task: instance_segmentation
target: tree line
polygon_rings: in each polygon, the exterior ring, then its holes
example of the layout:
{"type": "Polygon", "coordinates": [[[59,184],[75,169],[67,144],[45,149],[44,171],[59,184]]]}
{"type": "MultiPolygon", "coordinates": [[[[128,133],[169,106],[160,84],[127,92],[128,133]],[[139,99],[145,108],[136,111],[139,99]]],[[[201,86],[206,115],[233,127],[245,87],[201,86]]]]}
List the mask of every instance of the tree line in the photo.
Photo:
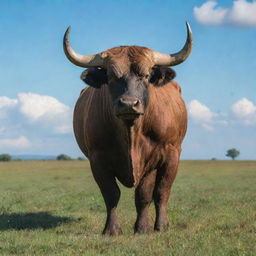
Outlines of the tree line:
{"type": "MultiPolygon", "coordinates": [[[[70,155],[63,154],[61,154],[56,157],[56,160],[66,160],[64,161],[73,160],[78,160],[80,161],[87,160],[83,157],[79,157],[75,159],[69,156],[70,155]]],[[[9,154],[3,153],[5,154],[0,154],[0,162],[8,162],[13,160],[18,161],[16,160],[20,161],[23,159],[13,159],[11,155],[9,154]]]]}
{"type": "MultiPolygon", "coordinates": [[[[86,159],[83,157],[79,157],[75,159],[66,154],[61,154],[56,157],[56,160],[65,161],[75,160],[79,160],[81,161],[86,159]]],[[[224,156],[229,157],[233,160],[238,157],[240,153],[237,149],[233,148],[227,150],[226,155],[224,156]]],[[[8,162],[9,161],[14,160],[10,154],[0,154],[0,161],[4,162],[8,162]]],[[[215,159],[214,157],[213,159],[215,159]]],[[[20,158],[19,160],[21,160],[20,158]]]]}

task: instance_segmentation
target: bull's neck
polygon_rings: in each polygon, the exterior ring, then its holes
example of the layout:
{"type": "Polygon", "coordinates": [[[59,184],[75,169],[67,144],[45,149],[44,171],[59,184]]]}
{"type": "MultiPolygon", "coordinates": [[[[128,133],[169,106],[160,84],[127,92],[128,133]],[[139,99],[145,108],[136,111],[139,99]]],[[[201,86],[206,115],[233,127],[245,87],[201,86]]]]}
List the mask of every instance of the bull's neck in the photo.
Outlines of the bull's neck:
{"type": "Polygon", "coordinates": [[[141,171],[143,168],[142,158],[143,152],[141,152],[140,142],[143,137],[141,132],[143,120],[143,116],[140,117],[133,122],[123,121],[116,116],[113,108],[111,98],[108,89],[105,87],[102,95],[105,95],[102,104],[102,108],[103,114],[102,112],[103,123],[107,124],[115,132],[116,138],[113,138],[117,144],[116,145],[119,149],[120,154],[124,155],[126,159],[128,175],[132,175],[134,182],[133,186],[137,184],[141,176],[141,171]]]}
{"type": "Polygon", "coordinates": [[[142,173],[142,171],[144,164],[142,161],[143,158],[141,157],[143,153],[138,146],[140,143],[141,138],[142,140],[142,135],[139,129],[139,124],[140,120],[136,120],[133,125],[122,124],[122,128],[125,135],[125,145],[128,159],[128,167],[130,171],[133,175],[134,181],[134,185],[138,184],[139,179],[140,180],[142,173]]]}

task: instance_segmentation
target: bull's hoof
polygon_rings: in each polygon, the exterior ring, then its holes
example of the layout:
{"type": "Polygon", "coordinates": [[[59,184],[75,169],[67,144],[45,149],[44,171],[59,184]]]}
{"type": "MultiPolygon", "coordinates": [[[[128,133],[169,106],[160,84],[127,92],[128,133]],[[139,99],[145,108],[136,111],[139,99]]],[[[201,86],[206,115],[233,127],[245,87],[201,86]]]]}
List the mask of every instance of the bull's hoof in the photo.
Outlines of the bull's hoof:
{"type": "Polygon", "coordinates": [[[162,231],[167,231],[169,228],[169,222],[165,222],[163,223],[156,223],[154,227],[154,230],[159,232],[162,231]]]}
{"type": "Polygon", "coordinates": [[[141,225],[139,226],[135,224],[134,229],[134,233],[137,234],[146,234],[150,232],[150,229],[148,225],[141,225]]]}
{"type": "Polygon", "coordinates": [[[111,226],[113,227],[105,228],[102,233],[102,234],[108,236],[114,236],[121,235],[122,233],[122,228],[121,230],[120,226],[111,226]]]}

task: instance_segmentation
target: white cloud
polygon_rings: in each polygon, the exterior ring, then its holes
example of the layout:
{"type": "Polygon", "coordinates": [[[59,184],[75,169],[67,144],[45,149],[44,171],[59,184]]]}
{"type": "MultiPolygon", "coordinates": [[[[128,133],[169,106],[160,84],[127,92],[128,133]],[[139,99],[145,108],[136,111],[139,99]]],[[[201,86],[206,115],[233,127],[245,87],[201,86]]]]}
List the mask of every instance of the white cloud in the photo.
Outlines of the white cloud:
{"type": "Polygon", "coordinates": [[[50,96],[30,93],[19,93],[16,99],[12,99],[5,96],[0,97],[0,119],[5,119],[5,121],[2,120],[0,131],[4,131],[4,124],[12,127],[23,126],[31,126],[30,128],[34,127],[35,129],[46,130],[49,132],[64,134],[65,133],[70,133],[72,130],[72,112],[71,108],[65,105],[59,101],[55,98],[50,96]]]}
{"type": "Polygon", "coordinates": [[[66,113],[70,111],[70,108],[60,102],[55,98],[50,96],[34,94],[32,93],[21,93],[19,94],[18,95],[18,100],[20,107],[20,112],[32,122],[35,122],[41,120],[49,121],[57,118],[57,119],[61,116],[66,115],[66,113]]]}
{"type": "Polygon", "coordinates": [[[18,93],[19,110],[27,120],[32,123],[37,123],[46,128],[51,129],[54,133],[58,133],[63,134],[72,132],[72,123],[71,119],[72,113],[71,108],[58,101],[57,99],[51,96],[34,94],[32,93],[18,93]]]}
{"type": "Polygon", "coordinates": [[[5,96],[0,96],[0,119],[6,118],[9,111],[14,108],[17,104],[17,99],[11,99],[5,96]]]}
{"type": "Polygon", "coordinates": [[[242,98],[242,99],[238,101],[232,105],[232,110],[236,117],[245,125],[252,125],[256,124],[256,105],[251,101],[245,98],[242,98]]]}
{"type": "Polygon", "coordinates": [[[65,148],[67,142],[64,138],[73,138],[72,133],[72,109],[55,98],[51,96],[35,94],[33,93],[21,93],[15,98],[11,98],[4,96],[0,96],[0,147],[1,151],[15,154],[27,152],[34,153],[44,151],[44,153],[48,153],[57,148],[65,148]]]}
{"type": "Polygon", "coordinates": [[[30,146],[30,142],[27,137],[23,136],[21,136],[17,138],[5,139],[0,139],[0,147],[5,149],[21,149],[28,148],[30,146]]]}
{"type": "Polygon", "coordinates": [[[205,3],[200,7],[194,7],[194,14],[198,22],[207,25],[218,25],[222,24],[224,20],[228,10],[220,7],[219,8],[215,8],[217,4],[217,2],[213,1],[209,1],[205,3]]]}
{"type": "Polygon", "coordinates": [[[233,2],[232,8],[227,8],[217,7],[218,2],[214,1],[209,1],[205,3],[199,7],[194,7],[194,15],[197,21],[202,24],[207,25],[224,25],[247,26],[256,26],[256,0],[249,2],[245,0],[238,0],[233,2]]]}
{"type": "Polygon", "coordinates": [[[0,96],[0,109],[2,109],[12,107],[16,105],[17,103],[17,99],[11,99],[5,96],[0,96]]]}
{"type": "Polygon", "coordinates": [[[192,100],[189,104],[188,107],[188,111],[190,115],[195,121],[208,123],[212,121],[213,117],[215,117],[217,114],[213,112],[205,105],[196,100],[192,100]]]}
{"type": "Polygon", "coordinates": [[[188,105],[188,112],[189,116],[194,123],[198,124],[204,128],[205,130],[212,131],[215,129],[215,126],[226,126],[230,123],[226,120],[222,120],[227,116],[223,113],[216,113],[210,110],[208,107],[197,100],[192,100],[188,105]]]}
{"type": "Polygon", "coordinates": [[[256,1],[250,2],[245,1],[247,0],[238,0],[233,3],[233,6],[231,10],[230,11],[229,16],[228,18],[230,23],[240,26],[256,26],[256,1]]]}

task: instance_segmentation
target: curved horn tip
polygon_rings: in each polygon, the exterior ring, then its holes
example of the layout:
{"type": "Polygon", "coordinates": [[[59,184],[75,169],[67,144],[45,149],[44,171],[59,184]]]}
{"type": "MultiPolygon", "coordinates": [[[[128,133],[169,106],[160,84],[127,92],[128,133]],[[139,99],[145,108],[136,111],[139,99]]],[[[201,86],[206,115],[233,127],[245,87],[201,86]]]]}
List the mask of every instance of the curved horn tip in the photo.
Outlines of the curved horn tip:
{"type": "Polygon", "coordinates": [[[71,26],[67,26],[69,27],[66,29],[65,35],[64,33],[64,38],[68,38],[71,28],[71,26]]]}
{"type": "Polygon", "coordinates": [[[186,25],[188,34],[192,35],[192,32],[190,24],[186,21],[186,25]]]}
{"type": "Polygon", "coordinates": [[[188,21],[185,22],[188,29],[191,30],[191,29],[190,25],[188,21]]]}
{"type": "Polygon", "coordinates": [[[191,51],[193,43],[193,38],[191,29],[189,24],[186,20],[185,25],[186,23],[187,33],[187,38],[185,44],[182,49],[178,52],[173,54],[164,54],[156,52],[154,53],[154,57],[155,65],[160,66],[174,66],[179,64],[185,61],[188,57],[191,51]]]}
{"type": "Polygon", "coordinates": [[[188,22],[186,20],[186,25],[188,33],[192,38],[192,31],[190,26],[188,22]]]}
{"type": "Polygon", "coordinates": [[[63,46],[64,52],[66,56],[71,62],[77,66],[82,67],[87,67],[85,68],[92,67],[102,67],[103,65],[103,60],[100,55],[101,54],[89,55],[82,55],[77,53],[73,50],[69,41],[69,35],[71,28],[71,26],[69,26],[66,30],[63,40],[63,46]]]}

